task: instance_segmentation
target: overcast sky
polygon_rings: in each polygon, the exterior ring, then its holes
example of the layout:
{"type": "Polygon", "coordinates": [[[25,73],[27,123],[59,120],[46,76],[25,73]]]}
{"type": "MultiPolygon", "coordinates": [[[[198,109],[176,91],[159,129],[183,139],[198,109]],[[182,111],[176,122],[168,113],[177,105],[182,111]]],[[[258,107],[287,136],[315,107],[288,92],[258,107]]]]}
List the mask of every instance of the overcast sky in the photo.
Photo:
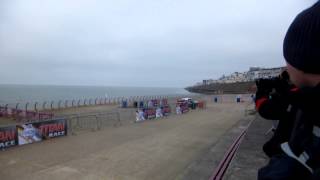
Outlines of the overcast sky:
{"type": "Polygon", "coordinates": [[[288,27],[296,15],[304,9],[313,4],[316,0],[229,0],[225,1],[211,0],[0,0],[0,83],[9,84],[45,84],[70,85],[136,86],[184,87],[208,78],[217,78],[224,74],[228,74],[235,71],[246,71],[251,66],[271,67],[285,65],[282,53],[282,45],[284,36],[288,27]]]}

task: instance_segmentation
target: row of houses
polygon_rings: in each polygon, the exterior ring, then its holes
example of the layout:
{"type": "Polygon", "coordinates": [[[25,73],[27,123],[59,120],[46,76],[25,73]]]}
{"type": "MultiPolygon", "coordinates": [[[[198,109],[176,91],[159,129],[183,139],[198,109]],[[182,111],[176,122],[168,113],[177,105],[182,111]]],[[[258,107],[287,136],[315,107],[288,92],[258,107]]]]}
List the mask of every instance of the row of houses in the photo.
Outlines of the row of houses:
{"type": "Polygon", "coordinates": [[[204,80],[200,83],[197,83],[197,85],[205,85],[217,83],[226,83],[245,82],[254,81],[258,79],[265,78],[272,78],[277,76],[283,71],[287,68],[286,67],[266,68],[254,67],[250,67],[248,72],[235,72],[231,74],[226,76],[224,75],[218,79],[216,80],[212,79],[204,80]]]}

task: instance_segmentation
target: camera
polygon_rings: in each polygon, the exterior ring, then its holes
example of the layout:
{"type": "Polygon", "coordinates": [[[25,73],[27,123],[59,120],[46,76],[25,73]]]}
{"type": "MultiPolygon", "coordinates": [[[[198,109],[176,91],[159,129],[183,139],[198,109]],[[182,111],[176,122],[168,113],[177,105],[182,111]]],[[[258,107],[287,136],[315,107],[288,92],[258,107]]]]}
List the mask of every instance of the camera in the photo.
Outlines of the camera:
{"type": "Polygon", "coordinates": [[[266,92],[270,93],[274,91],[278,92],[279,93],[285,93],[289,91],[291,86],[289,75],[286,70],[285,72],[282,72],[280,76],[268,79],[258,79],[256,82],[256,84],[258,91],[266,92]]]}

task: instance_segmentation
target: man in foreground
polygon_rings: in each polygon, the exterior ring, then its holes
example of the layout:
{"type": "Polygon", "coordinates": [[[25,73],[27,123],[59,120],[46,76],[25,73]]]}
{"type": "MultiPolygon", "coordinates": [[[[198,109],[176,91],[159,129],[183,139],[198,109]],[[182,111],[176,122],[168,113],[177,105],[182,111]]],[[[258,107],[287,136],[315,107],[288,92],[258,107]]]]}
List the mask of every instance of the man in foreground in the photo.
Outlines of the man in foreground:
{"type": "Polygon", "coordinates": [[[287,142],[283,142],[280,146],[282,151],[272,156],[268,165],[259,170],[258,177],[259,180],[285,180],[298,179],[311,180],[320,179],[320,115],[319,117],[320,108],[319,104],[320,100],[320,4],[318,1],[316,4],[298,15],[290,27],[284,41],[284,54],[287,64],[287,69],[292,83],[299,88],[296,92],[288,91],[279,96],[279,102],[284,101],[289,102],[296,110],[293,119],[293,127],[287,142]]]}

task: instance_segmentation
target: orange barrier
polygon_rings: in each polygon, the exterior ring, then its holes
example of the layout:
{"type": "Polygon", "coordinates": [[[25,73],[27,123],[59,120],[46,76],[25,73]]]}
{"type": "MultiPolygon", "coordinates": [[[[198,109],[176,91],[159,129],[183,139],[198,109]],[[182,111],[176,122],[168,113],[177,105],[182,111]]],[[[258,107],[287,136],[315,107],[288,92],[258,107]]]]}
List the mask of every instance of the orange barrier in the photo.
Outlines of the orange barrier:
{"type": "Polygon", "coordinates": [[[199,101],[198,104],[198,108],[203,109],[207,108],[206,107],[206,101],[199,101]]]}

